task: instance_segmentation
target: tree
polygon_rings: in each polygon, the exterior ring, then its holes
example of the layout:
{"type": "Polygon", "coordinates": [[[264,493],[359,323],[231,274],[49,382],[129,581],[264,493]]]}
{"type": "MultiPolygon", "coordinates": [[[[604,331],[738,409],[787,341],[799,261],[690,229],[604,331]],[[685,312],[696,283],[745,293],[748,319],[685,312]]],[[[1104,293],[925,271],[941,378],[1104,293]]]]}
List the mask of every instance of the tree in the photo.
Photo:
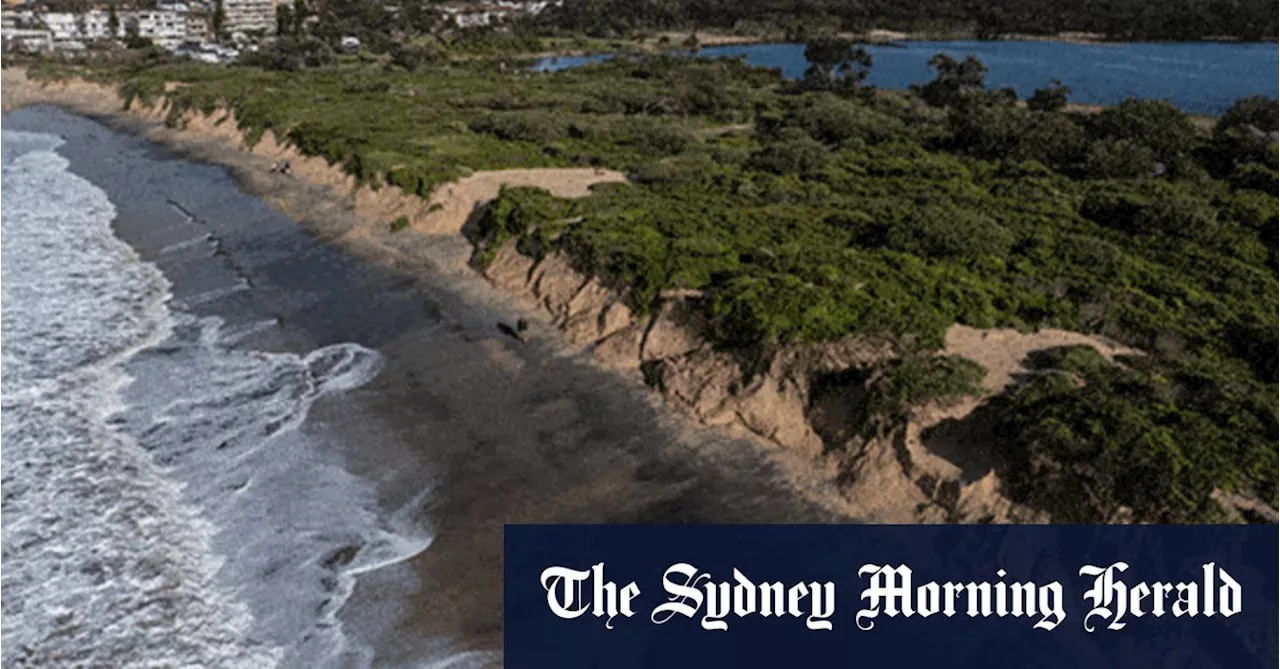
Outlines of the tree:
{"type": "Polygon", "coordinates": [[[130,20],[126,22],[124,43],[127,48],[132,49],[143,49],[152,46],[152,41],[147,38],[141,37],[139,33],[139,26],[137,20],[130,20]]]}
{"type": "Polygon", "coordinates": [[[802,97],[799,104],[774,123],[772,118],[761,116],[756,127],[767,135],[778,136],[783,128],[789,127],[802,129],[811,137],[829,146],[838,146],[850,141],[874,145],[904,136],[907,132],[906,126],[900,118],[877,111],[867,105],[825,94],[802,97]]]}
{"type": "Polygon", "coordinates": [[[937,72],[936,79],[922,86],[913,85],[911,89],[928,104],[937,107],[955,107],[981,96],[986,93],[985,76],[988,68],[975,56],[968,56],[961,62],[946,54],[939,54],[930,59],[929,66],[937,72]]]}
{"type": "Polygon", "coordinates": [[[948,124],[952,134],[952,147],[958,151],[985,158],[998,160],[1007,157],[1018,159],[1031,159],[1015,154],[1020,139],[1031,125],[1030,113],[1015,106],[987,105],[967,105],[953,110],[948,115],[948,124]]]}
{"type": "Polygon", "coordinates": [[[268,48],[242,56],[241,61],[244,65],[260,67],[271,70],[294,71],[306,68],[316,68],[331,65],[337,62],[337,56],[331,47],[321,40],[313,38],[299,39],[285,37],[278,39],[268,48]]]}
{"type": "Polygon", "coordinates": [[[120,24],[115,3],[108,6],[107,31],[111,39],[119,38],[120,24]]]}
{"type": "Polygon", "coordinates": [[[276,35],[282,37],[290,35],[293,28],[293,21],[292,10],[290,6],[286,4],[281,4],[277,7],[276,14],[276,35]]]}
{"type": "Polygon", "coordinates": [[[1238,99],[1232,106],[1219,120],[1215,127],[1215,132],[1221,132],[1239,128],[1251,127],[1265,134],[1272,134],[1280,130],[1280,106],[1277,99],[1259,95],[1238,99]]]}
{"type": "Polygon", "coordinates": [[[1024,129],[1013,154],[1014,158],[1020,160],[1035,160],[1058,169],[1072,165],[1081,161],[1088,146],[1088,138],[1083,128],[1073,120],[1070,115],[1054,113],[1032,114],[1031,122],[1024,129]]]}
{"type": "Polygon", "coordinates": [[[1154,175],[1156,159],[1154,154],[1150,148],[1137,141],[1125,139],[1120,140],[1105,140],[1096,142],[1089,148],[1085,161],[1086,174],[1092,178],[1134,178],[1154,175]]]}
{"type": "Polygon", "coordinates": [[[1055,77],[1049,87],[1036,89],[1032,97],[1027,100],[1027,108],[1034,111],[1055,112],[1060,110],[1066,105],[1071,89],[1055,77]]]}
{"type": "Polygon", "coordinates": [[[292,14],[293,23],[292,30],[292,36],[297,37],[301,37],[304,32],[305,22],[308,16],[307,6],[305,0],[294,0],[294,8],[292,14]]]}
{"type": "Polygon", "coordinates": [[[397,42],[392,47],[390,52],[392,64],[399,66],[410,72],[416,71],[423,65],[438,59],[437,50],[433,47],[429,47],[417,44],[405,44],[397,42]]]}
{"type": "Polygon", "coordinates": [[[855,47],[852,41],[838,38],[827,38],[814,40],[806,44],[805,55],[810,64],[805,73],[804,80],[805,87],[811,90],[828,90],[842,94],[850,94],[856,92],[861,84],[867,77],[873,62],[871,55],[862,47],[855,47]]]}
{"type": "Polygon", "coordinates": [[[1276,142],[1280,110],[1275,99],[1262,96],[1251,96],[1237,101],[1219,120],[1214,128],[1210,156],[1213,163],[1209,168],[1220,175],[1230,174],[1243,164],[1255,163],[1273,170],[1277,168],[1276,153],[1276,142]]]}
{"type": "Polygon", "coordinates": [[[827,148],[798,129],[784,129],[779,139],[764,146],[752,155],[751,162],[753,167],[778,174],[792,174],[811,175],[820,171],[828,164],[830,157],[827,148]]]}
{"type": "Polygon", "coordinates": [[[214,9],[211,19],[211,29],[213,37],[217,41],[223,40],[226,17],[223,0],[215,0],[214,9]]]}
{"type": "Polygon", "coordinates": [[[1106,109],[1094,116],[1092,125],[1095,136],[1103,139],[1128,142],[1147,147],[1156,160],[1168,166],[1175,166],[1188,156],[1196,144],[1197,133],[1195,127],[1182,111],[1170,103],[1159,100],[1139,100],[1131,98],[1120,104],[1106,109]]]}

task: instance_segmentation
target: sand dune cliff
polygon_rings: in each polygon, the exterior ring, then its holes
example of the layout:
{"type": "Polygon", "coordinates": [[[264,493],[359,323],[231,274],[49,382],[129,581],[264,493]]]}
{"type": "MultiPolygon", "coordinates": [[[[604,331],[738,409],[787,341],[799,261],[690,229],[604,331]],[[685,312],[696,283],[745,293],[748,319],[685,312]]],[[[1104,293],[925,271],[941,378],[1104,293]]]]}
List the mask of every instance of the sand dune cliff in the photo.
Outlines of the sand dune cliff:
{"type": "MultiPolygon", "coordinates": [[[[1050,519],[1003,496],[995,459],[988,449],[990,434],[967,418],[988,398],[1016,380],[1030,351],[1086,343],[1108,357],[1136,352],[1096,337],[1058,330],[1025,333],[954,326],[947,332],[945,353],[965,356],[986,367],[985,396],[940,406],[919,407],[907,427],[879,440],[855,441],[850,404],[856,401],[858,387],[815,390],[814,381],[820,375],[874,362],[892,354],[887,346],[863,340],[783,347],[766,360],[761,373],[747,375],[733,355],[712,349],[702,337],[698,311],[689,305],[696,295],[672,294],[643,318],[602,279],[580,275],[566,256],[554,251],[538,262],[508,243],[482,271],[494,288],[518,299],[525,310],[560,331],[573,351],[587,353],[595,363],[649,384],[675,410],[701,424],[743,435],[806,465],[792,470],[798,489],[851,516],[878,522],[1042,522],[1050,519]],[[922,430],[941,425],[928,440],[921,437],[922,430]],[[842,439],[846,448],[831,448],[842,439]]],[[[479,172],[437,188],[427,201],[390,187],[370,190],[321,158],[307,158],[268,131],[250,149],[231,112],[186,113],[174,128],[164,125],[170,111],[163,97],[150,107],[135,101],[126,111],[123,99],[109,86],[78,80],[46,84],[30,80],[20,68],[3,71],[4,110],[37,103],[58,104],[76,112],[134,124],[135,129],[185,155],[230,166],[249,191],[261,195],[324,238],[374,262],[385,263],[411,275],[430,265],[444,272],[470,273],[474,248],[466,237],[468,221],[482,204],[495,197],[503,185],[540,187],[562,197],[586,197],[595,183],[627,181],[621,172],[588,168],[521,169],[479,172]],[[280,185],[285,178],[300,181],[315,197],[303,197],[280,185]],[[270,173],[269,167],[277,160],[290,160],[291,176],[270,173]],[[387,223],[403,216],[409,228],[392,233],[387,223]]]]}

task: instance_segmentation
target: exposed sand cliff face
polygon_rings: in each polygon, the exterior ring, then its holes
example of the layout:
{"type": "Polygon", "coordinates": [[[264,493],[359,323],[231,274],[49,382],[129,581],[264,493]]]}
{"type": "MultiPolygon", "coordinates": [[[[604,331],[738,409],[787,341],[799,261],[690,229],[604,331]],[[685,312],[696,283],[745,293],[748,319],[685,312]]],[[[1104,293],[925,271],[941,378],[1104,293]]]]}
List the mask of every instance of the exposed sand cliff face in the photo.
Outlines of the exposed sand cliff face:
{"type": "MultiPolygon", "coordinates": [[[[520,297],[529,310],[541,313],[575,349],[587,351],[598,364],[645,381],[676,410],[705,425],[756,437],[810,464],[797,477],[798,488],[841,511],[875,522],[1041,522],[1049,519],[1002,496],[989,429],[969,419],[986,398],[973,398],[942,406],[921,406],[906,427],[884,438],[863,442],[853,421],[861,386],[814,387],[820,376],[871,363],[893,354],[887,345],[860,340],[781,348],[748,374],[732,355],[712,349],[703,338],[696,295],[672,294],[643,318],[609,285],[578,273],[565,255],[553,251],[538,263],[508,242],[482,272],[502,292],[520,297]],[[926,441],[921,432],[938,425],[926,441]]],[[[595,183],[626,181],[619,172],[593,169],[524,169],[480,172],[436,189],[427,201],[387,186],[373,191],[322,159],[305,157],[267,131],[250,149],[231,112],[186,113],[176,128],[163,127],[170,108],[163,98],[150,107],[135,101],[128,109],[113,88],[78,80],[48,84],[30,81],[21,69],[3,71],[4,110],[35,103],[57,104],[83,114],[144,119],[146,136],[194,157],[231,166],[245,185],[324,237],[371,261],[387,263],[411,274],[430,266],[453,272],[469,272],[474,248],[464,236],[477,207],[496,196],[503,185],[540,187],[562,197],[585,197],[595,183]],[[297,179],[316,189],[314,200],[278,196],[272,186],[282,179],[297,179]],[[357,224],[326,223],[325,211],[341,207],[357,224]],[[290,160],[291,176],[269,173],[269,167],[277,160],[290,160]],[[393,234],[388,223],[403,215],[411,225],[393,234]]],[[[1108,357],[1135,352],[1086,335],[1055,330],[1024,334],[1011,330],[979,330],[957,325],[947,332],[945,353],[969,357],[985,367],[988,398],[1016,380],[1030,351],[1070,344],[1089,344],[1108,357]]]]}

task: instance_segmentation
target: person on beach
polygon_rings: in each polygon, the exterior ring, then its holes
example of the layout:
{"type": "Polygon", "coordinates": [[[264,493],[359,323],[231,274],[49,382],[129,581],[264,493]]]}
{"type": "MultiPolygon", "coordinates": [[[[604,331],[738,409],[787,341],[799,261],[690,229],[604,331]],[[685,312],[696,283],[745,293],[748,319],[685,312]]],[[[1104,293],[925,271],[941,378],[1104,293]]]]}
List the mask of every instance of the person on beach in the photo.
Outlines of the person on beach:
{"type": "Polygon", "coordinates": [[[527,331],[530,323],[525,319],[521,318],[517,322],[514,328],[506,323],[498,322],[498,329],[505,334],[523,343],[528,341],[527,331]]]}

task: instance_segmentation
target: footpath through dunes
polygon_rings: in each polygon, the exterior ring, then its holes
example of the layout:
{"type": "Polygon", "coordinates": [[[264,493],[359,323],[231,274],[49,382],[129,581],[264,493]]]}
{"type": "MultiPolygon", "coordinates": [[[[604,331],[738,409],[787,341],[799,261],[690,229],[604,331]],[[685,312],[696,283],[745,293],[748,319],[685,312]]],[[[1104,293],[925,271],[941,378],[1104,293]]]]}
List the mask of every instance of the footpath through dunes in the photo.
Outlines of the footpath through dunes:
{"type": "MultiPolygon", "coordinates": [[[[372,189],[321,158],[305,156],[267,131],[250,144],[227,109],[204,114],[189,110],[174,120],[163,96],[149,106],[134,100],[123,115],[124,101],[112,87],[80,80],[46,83],[32,81],[19,69],[4,69],[5,108],[38,103],[58,104],[83,114],[135,123],[135,129],[189,157],[230,166],[245,189],[265,198],[325,241],[336,243],[357,256],[414,277],[429,271],[458,277],[461,295],[492,302],[487,284],[497,287],[517,314],[538,315],[559,333],[571,353],[586,352],[595,362],[657,390],[668,406],[700,423],[767,445],[764,450],[788,464],[784,468],[799,492],[839,514],[885,522],[1034,522],[1047,520],[1045,514],[1015,504],[1002,494],[989,432],[970,418],[982,404],[1027,370],[1023,366],[1031,351],[1083,343],[1108,358],[1136,352],[1095,336],[1054,330],[1026,333],[952,326],[943,353],[969,357],[987,370],[981,396],[916,408],[904,428],[882,438],[860,439],[859,407],[866,378],[848,377],[834,385],[824,381],[856,368],[864,369],[894,355],[889,345],[860,340],[785,346],[754,366],[759,373],[749,374],[737,356],[716,349],[705,338],[701,312],[691,306],[698,294],[670,293],[645,315],[602,279],[581,274],[566,253],[552,249],[539,260],[519,250],[513,240],[490,250],[467,238],[469,221],[506,186],[541,187],[561,197],[586,197],[595,184],[626,182],[625,174],[597,168],[547,168],[482,171],[436,188],[428,200],[388,187],[372,189]],[[491,258],[481,270],[488,283],[475,281],[474,261],[482,252],[491,258]],[[290,162],[287,176],[270,169],[281,161],[290,162]],[[939,425],[926,440],[921,432],[939,425]]],[[[500,347],[492,347],[492,358],[501,364],[520,365],[522,360],[500,347]]],[[[550,333],[534,319],[533,335],[550,333]]]]}

